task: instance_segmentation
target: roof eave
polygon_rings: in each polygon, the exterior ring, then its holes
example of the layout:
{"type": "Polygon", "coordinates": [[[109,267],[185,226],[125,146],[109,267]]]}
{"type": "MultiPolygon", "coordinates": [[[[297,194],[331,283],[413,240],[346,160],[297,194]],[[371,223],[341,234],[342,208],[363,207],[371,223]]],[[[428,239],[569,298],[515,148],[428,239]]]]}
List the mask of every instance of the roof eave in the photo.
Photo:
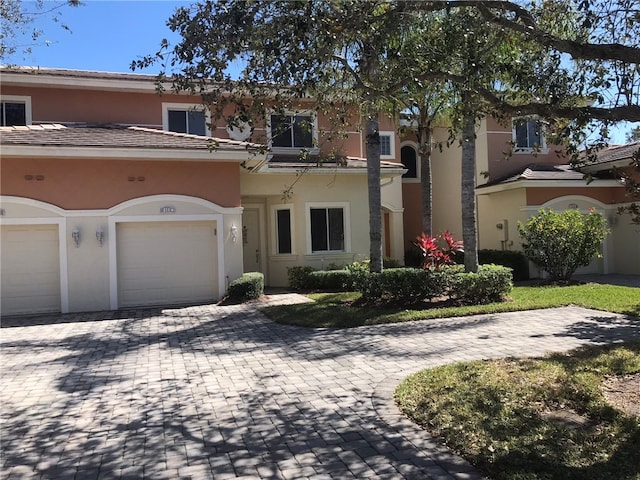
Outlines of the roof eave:
{"type": "Polygon", "coordinates": [[[155,148],[125,147],[87,147],[65,146],[4,144],[1,148],[1,153],[3,158],[16,157],[84,158],[91,159],[152,160],[181,161],[195,161],[242,162],[263,156],[265,154],[253,153],[244,149],[224,149],[220,148],[213,150],[191,149],[155,148]]]}
{"type": "Polygon", "coordinates": [[[487,186],[479,185],[475,190],[477,195],[484,195],[523,188],[577,188],[615,187],[623,187],[615,180],[595,180],[589,183],[582,179],[570,180],[531,180],[524,179],[487,186]]]}

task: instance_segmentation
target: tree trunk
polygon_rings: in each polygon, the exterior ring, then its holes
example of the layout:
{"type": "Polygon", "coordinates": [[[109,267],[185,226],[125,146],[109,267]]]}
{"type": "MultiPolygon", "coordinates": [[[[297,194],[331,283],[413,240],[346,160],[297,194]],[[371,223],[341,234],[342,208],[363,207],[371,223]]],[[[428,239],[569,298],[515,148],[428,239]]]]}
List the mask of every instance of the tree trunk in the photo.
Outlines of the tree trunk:
{"type": "Polygon", "coordinates": [[[370,260],[370,271],[380,273],[383,267],[382,242],[382,216],[381,193],[380,178],[381,180],[380,153],[380,144],[378,112],[367,112],[365,129],[366,137],[366,146],[368,189],[369,211],[370,260]]]}
{"type": "Polygon", "coordinates": [[[476,147],[475,124],[475,115],[472,113],[466,113],[463,119],[462,138],[462,169],[461,176],[462,180],[461,187],[462,217],[462,232],[464,247],[464,263],[466,272],[477,272],[478,268],[477,239],[477,226],[475,192],[476,182],[476,156],[475,151],[476,147]]]}
{"type": "Polygon", "coordinates": [[[418,129],[419,153],[421,174],[422,220],[422,230],[427,236],[432,236],[432,186],[431,163],[431,124],[425,123],[421,120],[418,129]]]}

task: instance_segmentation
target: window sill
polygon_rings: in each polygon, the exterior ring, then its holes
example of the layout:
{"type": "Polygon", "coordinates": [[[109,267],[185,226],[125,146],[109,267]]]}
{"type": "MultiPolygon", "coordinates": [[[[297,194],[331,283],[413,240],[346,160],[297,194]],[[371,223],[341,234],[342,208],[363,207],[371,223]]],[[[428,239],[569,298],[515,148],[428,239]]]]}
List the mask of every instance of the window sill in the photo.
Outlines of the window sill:
{"type": "Polygon", "coordinates": [[[270,152],[275,155],[287,155],[289,156],[298,155],[306,150],[311,156],[317,156],[321,150],[317,147],[271,147],[270,152]]]}
{"type": "Polygon", "coordinates": [[[520,148],[516,147],[513,151],[514,154],[530,154],[528,155],[535,154],[547,154],[549,153],[549,149],[548,147],[536,149],[537,148],[520,148]]]}

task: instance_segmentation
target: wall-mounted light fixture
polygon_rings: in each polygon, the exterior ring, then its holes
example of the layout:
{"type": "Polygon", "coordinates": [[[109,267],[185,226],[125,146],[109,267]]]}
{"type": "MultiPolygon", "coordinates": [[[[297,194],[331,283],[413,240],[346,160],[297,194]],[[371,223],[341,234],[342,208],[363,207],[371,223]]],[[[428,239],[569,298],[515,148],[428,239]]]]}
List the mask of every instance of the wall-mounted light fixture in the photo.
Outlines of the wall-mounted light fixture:
{"type": "Polygon", "coordinates": [[[78,227],[74,227],[71,234],[73,240],[76,247],[79,247],[81,235],[80,231],[78,227]]]}
{"type": "Polygon", "coordinates": [[[232,224],[230,228],[230,237],[232,242],[235,243],[237,242],[237,238],[238,230],[237,226],[234,224],[232,224]]]}
{"type": "Polygon", "coordinates": [[[98,242],[100,247],[102,247],[104,242],[104,239],[105,235],[104,230],[102,226],[98,226],[96,230],[96,238],[98,242]]]}

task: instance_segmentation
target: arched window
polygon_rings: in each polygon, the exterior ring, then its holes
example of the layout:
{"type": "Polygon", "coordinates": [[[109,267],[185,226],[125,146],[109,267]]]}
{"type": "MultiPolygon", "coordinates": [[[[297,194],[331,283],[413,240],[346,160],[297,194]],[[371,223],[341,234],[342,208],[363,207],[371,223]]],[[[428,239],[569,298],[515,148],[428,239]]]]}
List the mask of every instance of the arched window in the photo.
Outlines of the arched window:
{"type": "Polygon", "coordinates": [[[401,146],[401,161],[403,165],[408,171],[403,175],[403,179],[418,179],[417,156],[416,149],[409,145],[401,146]]]}

